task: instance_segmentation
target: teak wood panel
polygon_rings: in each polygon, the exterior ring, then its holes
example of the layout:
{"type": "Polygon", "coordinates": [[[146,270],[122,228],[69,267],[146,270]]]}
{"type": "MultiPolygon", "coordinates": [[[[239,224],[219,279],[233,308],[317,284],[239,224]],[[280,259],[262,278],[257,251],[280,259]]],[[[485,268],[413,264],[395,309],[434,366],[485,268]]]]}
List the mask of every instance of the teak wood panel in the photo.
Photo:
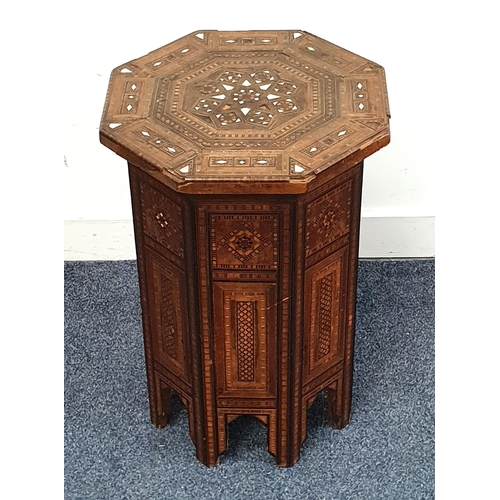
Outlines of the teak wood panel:
{"type": "MultiPolygon", "coordinates": [[[[343,355],[339,364],[336,358],[328,363],[329,369],[319,370],[317,376],[303,386],[303,397],[312,398],[321,390],[327,388],[327,418],[330,424],[340,428],[348,424],[350,418],[352,387],[353,355],[355,318],[360,215],[363,163],[359,163],[355,168],[327,182],[316,189],[306,197],[306,206],[313,203],[322,198],[327,199],[329,191],[334,197],[349,189],[349,216],[347,223],[350,231],[342,236],[342,231],[338,231],[339,238],[321,248],[307,258],[305,264],[307,269],[316,268],[316,263],[320,266],[327,264],[332,255],[342,255],[341,275],[340,332],[339,338],[343,355]]],[[[342,219],[331,217],[332,224],[338,224],[342,228],[342,219]]],[[[340,203],[341,209],[347,205],[340,203]]]]}

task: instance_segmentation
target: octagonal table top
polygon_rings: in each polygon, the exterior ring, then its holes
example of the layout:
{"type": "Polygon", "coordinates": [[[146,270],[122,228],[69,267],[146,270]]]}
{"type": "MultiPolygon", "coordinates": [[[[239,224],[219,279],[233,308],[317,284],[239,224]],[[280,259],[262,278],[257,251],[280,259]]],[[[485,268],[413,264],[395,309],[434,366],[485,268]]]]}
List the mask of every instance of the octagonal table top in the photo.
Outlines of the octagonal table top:
{"type": "Polygon", "coordinates": [[[379,65],[309,33],[291,30],[238,32],[200,31],[189,34],[144,56],[121,65],[112,71],[100,127],[100,139],[103,144],[133,164],[151,172],[156,177],[179,192],[196,193],[241,192],[300,193],[355,165],[390,142],[389,109],[384,68],[379,65]]]}

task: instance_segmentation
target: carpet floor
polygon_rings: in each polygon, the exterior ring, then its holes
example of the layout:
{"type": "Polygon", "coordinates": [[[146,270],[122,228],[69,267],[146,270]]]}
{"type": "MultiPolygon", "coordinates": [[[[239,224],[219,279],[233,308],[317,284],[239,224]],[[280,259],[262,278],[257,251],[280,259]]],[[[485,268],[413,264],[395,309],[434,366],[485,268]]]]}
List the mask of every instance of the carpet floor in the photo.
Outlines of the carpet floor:
{"type": "Polygon", "coordinates": [[[356,332],[351,423],[341,431],[328,427],[325,420],[325,394],[320,394],[308,413],[308,436],[302,448],[300,461],[291,468],[279,469],[266,449],[267,429],[253,418],[240,417],[229,425],[229,449],[221,458],[219,467],[207,468],[196,460],[194,446],[189,437],[186,411],[177,398],[173,398],[171,424],[160,431],[150,423],[143,349],[136,261],[104,262],[65,262],[65,500],[245,499],[284,500],[414,500],[434,498],[434,260],[392,261],[375,260],[359,262],[356,332]]]}

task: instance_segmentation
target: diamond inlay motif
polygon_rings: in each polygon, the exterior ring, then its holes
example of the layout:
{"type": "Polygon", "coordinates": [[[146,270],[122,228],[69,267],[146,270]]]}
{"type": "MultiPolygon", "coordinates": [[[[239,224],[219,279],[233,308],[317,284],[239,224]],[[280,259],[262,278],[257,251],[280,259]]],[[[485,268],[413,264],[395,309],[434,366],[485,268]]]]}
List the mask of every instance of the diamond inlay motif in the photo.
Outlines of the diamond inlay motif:
{"type": "Polygon", "coordinates": [[[333,233],[339,230],[338,223],[345,218],[346,212],[345,208],[341,207],[340,203],[329,200],[321,212],[316,218],[312,227],[317,228],[318,234],[325,234],[328,238],[333,233]]]}
{"type": "Polygon", "coordinates": [[[177,233],[176,227],[172,220],[172,219],[168,213],[164,214],[160,211],[158,211],[155,216],[155,220],[156,220],[160,227],[164,229],[165,233],[168,237],[171,237],[173,233],[177,233]]]}
{"type": "Polygon", "coordinates": [[[249,224],[247,222],[243,222],[227,235],[220,240],[220,244],[230,252],[243,263],[248,261],[271,243],[268,239],[264,237],[249,224]]]}
{"type": "Polygon", "coordinates": [[[182,241],[183,230],[182,211],[181,206],[159,192],[148,184],[141,182],[140,187],[142,211],[142,220],[144,232],[148,237],[153,238],[156,242],[165,247],[178,257],[182,259],[184,256],[184,249],[182,241]]]}

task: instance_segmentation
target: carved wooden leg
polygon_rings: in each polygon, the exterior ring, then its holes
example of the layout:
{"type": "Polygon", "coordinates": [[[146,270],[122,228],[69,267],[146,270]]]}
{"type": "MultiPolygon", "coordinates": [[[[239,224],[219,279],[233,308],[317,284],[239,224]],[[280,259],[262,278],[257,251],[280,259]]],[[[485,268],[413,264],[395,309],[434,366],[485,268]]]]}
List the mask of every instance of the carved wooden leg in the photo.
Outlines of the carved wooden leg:
{"type": "MultiPolygon", "coordinates": [[[[201,442],[194,442],[196,449],[196,455],[198,460],[208,467],[216,466],[219,465],[219,457],[220,453],[219,446],[217,439],[218,432],[213,427],[205,426],[205,422],[201,422],[198,415],[194,415],[197,422],[194,426],[201,425],[205,427],[205,433],[201,442]]],[[[216,421],[216,426],[219,424],[216,421]]]]}
{"type": "Polygon", "coordinates": [[[343,399],[342,378],[338,378],[337,380],[327,387],[326,412],[328,425],[340,429],[346,426],[349,421],[349,412],[344,416],[344,409],[345,407],[343,399]]]}
{"type": "Polygon", "coordinates": [[[158,428],[162,428],[166,426],[169,422],[171,413],[171,388],[165,384],[162,380],[157,377],[156,380],[156,410],[155,415],[151,415],[153,424],[158,428]]]}
{"type": "Polygon", "coordinates": [[[293,465],[299,460],[300,456],[301,434],[297,433],[287,432],[286,434],[278,435],[276,451],[275,457],[277,466],[283,468],[291,467],[293,465]]]}
{"type": "Polygon", "coordinates": [[[228,446],[227,427],[228,423],[236,418],[236,415],[231,416],[226,414],[222,412],[218,412],[218,445],[217,449],[219,454],[220,454],[226,451],[228,446]]]}
{"type": "Polygon", "coordinates": [[[277,449],[277,441],[276,418],[276,412],[270,412],[268,420],[268,450],[272,455],[276,457],[277,449]]]}
{"type": "Polygon", "coordinates": [[[282,446],[280,454],[275,454],[276,461],[276,465],[281,468],[287,468],[292,466],[299,460],[300,456],[299,452],[297,451],[290,457],[289,447],[293,447],[295,450],[300,444],[295,445],[294,443],[289,443],[287,447],[282,446]]]}
{"type": "MultiPolygon", "coordinates": [[[[219,453],[218,444],[215,439],[213,433],[209,433],[206,437],[203,442],[199,443],[193,440],[196,450],[196,455],[197,459],[207,467],[211,467],[219,465],[219,453]]],[[[197,424],[194,424],[195,427],[197,424]]]]}
{"type": "Polygon", "coordinates": [[[194,444],[195,440],[195,430],[194,426],[195,422],[195,418],[193,412],[193,408],[190,400],[189,400],[181,394],[178,394],[181,401],[185,408],[186,408],[188,417],[188,430],[190,437],[194,444]]]}
{"type": "MultiPolygon", "coordinates": [[[[272,410],[267,413],[263,414],[258,413],[255,411],[240,412],[237,414],[228,413],[219,410],[217,419],[218,437],[217,450],[219,455],[227,451],[228,445],[228,436],[227,427],[230,423],[241,415],[252,415],[263,424],[267,427],[267,444],[269,453],[276,457],[277,447],[276,416],[276,411],[272,410]]],[[[203,462],[207,465],[215,465],[219,463],[218,457],[214,463],[209,463],[203,462]]],[[[278,466],[280,464],[277,458],[278,466]]],[[[282,465],[286,467],[287,465],[282,465]]]]}
{"type": "Polygon", "coordinates": [[[276,459],[277,449],[277,442],[276,419],[276,411],[272,411],[268,413],[259,415],[255,413],[254,417],[267,427],[267,442],[268,450],[276,459]]]}

